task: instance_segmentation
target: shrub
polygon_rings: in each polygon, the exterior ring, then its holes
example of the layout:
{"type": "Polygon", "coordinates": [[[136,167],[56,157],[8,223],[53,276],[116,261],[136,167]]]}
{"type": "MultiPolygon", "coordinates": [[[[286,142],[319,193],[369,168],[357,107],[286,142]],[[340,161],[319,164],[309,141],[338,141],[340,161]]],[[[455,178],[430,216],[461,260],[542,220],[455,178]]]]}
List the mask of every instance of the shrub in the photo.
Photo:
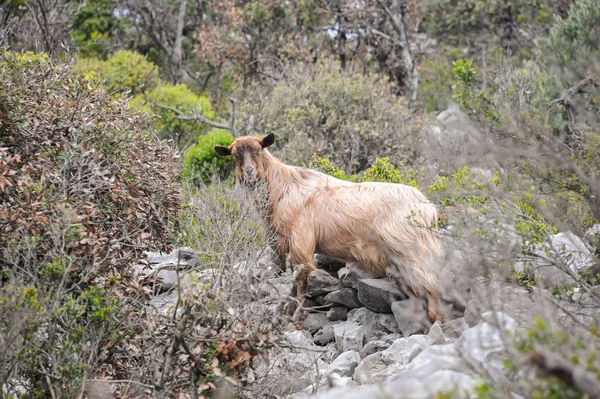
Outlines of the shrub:
{"type": "Polygon", "coordinates": [[[484,185],[482,182],[483,179],[467,167],[463,167],[450,176],[436,176],[435,180],[427,189],[433,200],[445,206],[463,205],[478,206],[485,204],[488,199],[484,185]]]}
{"type": "Polygon", "coordinates": [[[421,178],[423,173],[423,168],[419,171],[404,167],[404,164],[399,165],[404,171],[399,170],[391,163],[389,158],[376,158],[373,164],[362,174],[362,182],[384,182],[404,184],[417,188],[419,188],[419,184],[417,180],[421,178]]]}
{"type": "Polygon", "coordinates": [[[346,173],[342,170],[336,167],[330,159],[329,157],[318,157],[315,152],[308,166],[309,168],[317,170],[339,179],[344,180],[348,180],[346,173]]]}
{"type": "Polygon", "coordinates": [[[338,63],[326,60],[315,64],[298,66],[290,69],[286,77],[278,83],[264,101],[250,97],[241,106],[242,114],[255,115],[255,130],[260,131],[275,132],[278,137],[278,148],[286,162],[294,164],[308,164],[313,153],[328,155],[332,161],[347,173],[353,174],[363,170],[378,156],[390,156],[398,152],[408,139],[409,132],[414,133],[419,129],[418,120],[409,121],[409,115],[403,100],[393,96],[387,82],[373,76],[352,72],[350,68],[341,71],[338,63]]]}
{"type": "Polygon", "coordinates": [[[147,61],[144,56],[135,52],[121,50],[114,53],[106,62],[96,58],[84,58],[78,59],[73,68],[75,72],[83,74],[87,79],[91,79],[103,82],[108,93],[115,94],[115,97],[119,97],[121,93],[128,91],[133,95],[140,94],[157,86],[159,82],[158,67],[152,63],[147,61]]]}
{"type": "Polygon", "coordinates": [[[187,149],[183,162],[184,167],[182,176],[190,178],[194,181],[202,181],[206,183],[210,183],[215,172],[220,179],[227,179],[234,167],[234,160],[230,157],[219,157],[214,150],[214,146],[218,145],[223,146],[229,146],[234,140],[233,135],[227,131],[219,130],[211,130],[211,131],[199,137],[196,144],[187,149]]]}
{"type": "Polygon", "coordinates": [[[139,115],[131,114],[123,101],[110,101],[104,90],[81,76],[72,74],[68,66],[52,64],[46,56],[29,53],[21,55],[0,49],[0,171],[0,266],[2,283],[0,287],[0,381],[22,381],[31,396],[68,398],[80,396],[82,381],[97,369],[100,362],[108,362],[126,330],[124,322],[133,323],[136,310],[121,318],[124,293],[138,292],[138,288],[128,279],[130,265],[149,247],[167,250],[175,227],[174,221],[179,212],[179,188],[175,181],[178,170],[173,151],[141,130],[143,122],[139,115]]]}
{"type": "Polygon", "coordinates": [[[195,94],[189,87],[184,84],[176,85],[161,85],[147,92],[143,95],[139,95],[132,99],[130,103],[132,108],[138,110],[155,114],[158,118],[151,124],[158,130],[160,138],[167,138],[175,140],[183,148],[187,147],[200,134],[207,131],[208,127],[204,124],[196,121],[187,121],[176,118],[176,114],[171,110],[155,106],[153,102],[172,107],[186,114],[190,114],[193,110],[197,110],[201,115],[208,119],[214,119],[215,114],[211,104],[207,97],[195,94]]]}

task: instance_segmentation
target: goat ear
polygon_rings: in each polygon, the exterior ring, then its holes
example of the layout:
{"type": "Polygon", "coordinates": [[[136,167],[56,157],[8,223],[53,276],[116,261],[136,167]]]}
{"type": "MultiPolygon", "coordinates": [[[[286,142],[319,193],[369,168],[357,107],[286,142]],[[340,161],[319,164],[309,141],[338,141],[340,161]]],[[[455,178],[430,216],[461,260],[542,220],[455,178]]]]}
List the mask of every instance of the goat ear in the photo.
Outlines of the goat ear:
{"type": "Polygon", "coordinates": [[[262,148],[266,148],[270,146],[274,143],[275,139],[275,135],[272,133],[271,133],[261,140],[261,146],[262,148]]]}
{"type": "Polygon", "coordinates": [[[222,157],[231,156],[231,151],[229,147],[221,146],[216,146],[215,145],[214,150],[216,153],[218,155],[222,157]]]}

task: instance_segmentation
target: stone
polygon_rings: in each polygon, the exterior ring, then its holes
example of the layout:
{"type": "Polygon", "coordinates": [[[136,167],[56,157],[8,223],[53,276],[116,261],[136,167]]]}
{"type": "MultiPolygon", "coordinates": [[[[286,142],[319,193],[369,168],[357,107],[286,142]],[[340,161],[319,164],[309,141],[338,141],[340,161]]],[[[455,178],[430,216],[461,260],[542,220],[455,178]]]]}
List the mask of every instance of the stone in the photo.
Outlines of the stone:
{"type": "Polygon", "coordinates": [[[443,331],[442,332],[442,328],[437,322],[432,325],[428,334],[428,346],[443,344],[446,342],[443,331]]]}
{"type": "Polygon", "coordinates": [[[326,314],[322,313],[311,313],[304,319],[303,329],[313,333],[321,329],[326,325],[329,324],[329,321],[326,314]]]}
{"type": "Polygon", "coordinates": [[[316,333],[315,333],[313,341],[315,344],[323,346],[334,340],[335,338],[333,326],[328,324],[324,326],[321,330],[316,333]]]}
{"type": "Polygon", "coordinates": [[[329,366],[325,372],[324,376],[326,377],[333,373],[337,373],[340,377],[352,376],[356,367],[360,361],[360,357],[358,351],[350,351],[344,352],[337,357],[329,366]]]}
{"type": "Polygon", "coordinates": [[[316,254],[314,257],[314,263],[319,269],[323,269],[331,273],[336,273],[345,266],[344,262],[329,258],[321,254],[316,254]]]}
{"type": "Polygon", "coordinates": [[[465,331],[469,328],[469,326],[466,321],[464,317],[461,317],[456,319],[445,322],[442,328],[444,332],[444,334],[450,338],[457,338],[465,331]]]}
{"type": "Polygon", "coordinates": [[[328,310],[328,311],[326,315],[328,320],[333,322],[334,321],[343,321],[347,320],[348,309],[344,306],[335,306],[328,310]]]}
{"type": "Polygon", "coordinates": [[[330,388],[346,387],[355,385],[351,377],[350,376],[344,377],[343,377],[336,373],[331,373],[327,378],[327,382],[330,388]]]}
{"type": "Polygon", "coordinates": [[[400,332],[405,337],[407,337],[418,332],[425,332],[425,325],[423,321],[423,317],[424,313],[422,303],[416,298],[412,298],[410,299],[394,302],[391,307],[394,316],[400,332]]]}
{"type": "Polygon", "coordinates": [[[390,347],[392,342],[381,340],[371,341],[367,342],[359,354],[361,359],[363,359],[368,356],[378,352],[380,352],[390,347]]]}
{"type": "Polygon", "coordinates": [[[183,269],[191,267],[195,265],[196,257],[195,253],[191,248],[183,247],[184,248],[179,248],[168,254],[160,252],[161,253],[146,252],[146,256],[147,262],[151,265],[168,265],[166,264],[179,265],[179,269],[183,269]]]}
{"type": "Polygon", "coordinates": [[[311,273],[309,277],[307,286],[306,291],[306,296],[311,297],[316,297],[322,295],[324,295],[337,290],[342,287],[338,280],[333,277],[328,273],[326,271],[317,269],[317,270],[311,273]]]}
{"type": "Polygon", "coordinates": [[[329,303],[338,304],[345,306],[350,309],[354,309],[363,306],[358,299],[358,295],[356,289],[346,287],[339,290],[330,293],[325,296],[325,301],[329,303]]]}
{"type": "Polygon", "coordinates": [[[392,282],[387,279],[361,279],[358,283],[358,297],[360,302],[366,307],[374,312],[383,313],[391,313],[391,304],[396,301],[406,298],[406,295],[401,292],[392,282]]]}
{"type": "Polygon", "coordinates": [[[374,339],[378,339],[382,336],[390,333],[399,332],[393,315],[377,313],[370,310],[365,307],[354,309],[348,312],[348,320],[355,322],[360,325],[365,327],[365,338],[367,342],[374,339]]]}
{"type": "Polygon", "coordinates": [[[362,385],[368,383],[374,375],[386,368],[386,365],[380,362],[381,358],[381,352],[377,352],[363,358],[356,367],[353,375],[353,379],[357,384],[362,385]]]}
{"type": "Polygon", "coordinates": [[[428,342],[428,337],[424,335],[414,335],[409,337],[396,340],[390,347],[381,352],[381,362],[387,365],[396,364],[408,365],[413,358],[425,348],[428,342]]]}
{"type": "Polygon", "coordinates": [[[359,280],[365,277],[361,272],[357,265],[353,263],[348,263],[345,267],[338,270],[338,277],[343,286],[349,288],[357,288],[359,280]]]}
{"type": "Polygon", "coordinates": [[[567,231],[550,236],[543,245],[544,250],[539,251],[541,256],[540,259],[536,259],[532,266],[536,282],[543,287],[551,289],[555,286],[573,285],[577,282],[566,272],[566,268],[574,274],[579,275],[594,266],[594,262],[591,254],[589,250],[581,239],[571,232],[567,231]],[[554,262],[543,261],[543,259],[550,257],[554,262]],[[550,255],[546,255],[547,250],[550,255]]]}
{"type": "Polygon", "coordinates": [[[364,341],[364,327],[354,322],[347,321],[345,322],[333,325],[335,341],[338,351],[343,352],[353,350],[358,352],[362,349],[364,341]]]}

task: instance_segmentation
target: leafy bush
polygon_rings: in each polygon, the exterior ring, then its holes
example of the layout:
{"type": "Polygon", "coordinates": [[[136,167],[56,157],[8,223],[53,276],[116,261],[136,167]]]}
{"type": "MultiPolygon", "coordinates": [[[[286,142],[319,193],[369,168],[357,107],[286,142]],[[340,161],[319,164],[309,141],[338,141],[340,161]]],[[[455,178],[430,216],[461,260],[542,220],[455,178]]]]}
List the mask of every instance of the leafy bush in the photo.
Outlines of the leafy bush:
{"type": "Polygon", "coordinates": [[[436,176],[435,180],[427,189],[432,198],[437,202],[445,206],[462,205],[479,206],[486,203],[488,197],[485,193],[485,187],[482,181],[483,179],[467,167],[463,167],[450,176],[436,176]]]}
{"type": "Polygon", "coordinates": [[[451,87],[454,82],[453,63],[463,57],[458,48],[448,46],[444,46],[443,49],[425,60],[422,67],[422,71],[419,72],[419,78],[418,97],[420,102],[426,111],[431,112],[440,111],[446,108],[451,95],[451,87]]]}
{"type": "Polygon", "coordinates": [[[189,87],[183,84],[176,85],[161,85],[147,92],[143,95],[139,95],[132,99],[130,103],[132,108],[138,110],[154,114],[159,117],[151,124],[158,130],[160,138],[166,138],[173,139],[182,147],[186,147],[199,135],[208,130],[206,125],[197,121],[187,121],[176,118],[177,114],[171,110],[155,106],[153,102],[174,108],[186,114],[190,114],[193,110],[197,110],[201,115],[208,119],[214,119],[215,113],[209,100],[207,97],[195,94],[189,87]]]}
{"type": "Polygon", "coordinates": [[[252,96],[240,106],[247,115],[254,114],[256,119],[254,127],[258,131],[276,132],[278,139],[278,148],[286,162],[294,164],[308,164],[313,153],[327,154],[334,163],[347,173],[353,174],[363,170],[378,156],[390,156],[397,153],[409,136],[409,130],[413,133],[419,128],[418,121],[410,122],[407,109],[402,100],[392,95],[386,81],[347,69],[341,71],[338,63],[326,60],[313,65],[302,65],[291,69],[285,78],[280,81],[262,103],[252,96]]]}
{"type": "MultiPolygon", "coordinates": [[[[2,382],[22,381],[31,395],[66,398],[79,397],[84,379],[97,370],[99,362],[109,362],[126,329],[125,318],[121,317],[125,292],[138,292],[128,281],[129,267],[149,247],[168,250],[179,209],[179,188],[175,180],[178,170],[173,151],[141,130],[143,123],[141,117],[130,113],[123,101],[111,101],[102,89],[80,75],[72,74],[68,66],[52,64],[46,56],[28,53],[21,55],[0,49],[0,171],[0,220],[0,267],[2,284],[0,288],[0,378],[2,382]]],[[[135,310],[127,316],[127,323],[134,323],[135,310]]]]}
{"type": "Polygon", "coordinates": [[[376,158],[373,164],[362,174],[362,181],[398,183],[413,186],[411,187],[419,188],[419,184],[417,180],[422,177],[423,170],[417,171],[409,168],[405,168],[403,163],[399,166],[403,169],[402,171],[398,169],[391,163],[389,158],[376,158]]]}
{"type": "Polygon", "coordinates": [[[199,136],[196,144],[187,149],[183,162],[184,168],[182,173],[184,177],[188,177],[197,182],[202,181],[206,183],[210,183],[215,171],[220,179],[227,179],[234,167],[234,160],[230,157],[219,157],[214,150],[214,146],[229,146],[234,140],[233,135],[227,131],[219,130],[213,130],[203,135],[199,136]]]}
{"type": "Polygon", "coordinates": [[[313,156],[308,166],[309,168],[317,170],[339,179],[344,180],[348,180],[346,173],[342,170],[336,167],[330,159],[329,157],[319,157],[314,153],[313,156]]]}
{"type": "Polygon", "coordinates": [[[132,95],[142,93],[157,86],[159,82],[158,67],[152,63],[147,61],[144,56],[135,52],[121,50],[115,53],[106,61],[95,58],[82,58],[78,59],[73,68],[75,72],[82,73],[88,79],[92,79],[98,81],[103,82],[108,92],[118,97],[125,91],[130,91],[132,95]]]}
{"type": "Polygon", "coordinates": [[[600,23],[600,1],[596,0],[579,0],[571,4],[568,17],[563,20],[557,19],[552,27],[548,40],[548,44],[553,51],[559,58],[563,64],[570,60],[573,60],[582,55],[586,55],[591,52],[598,56],[597,52],[600,50],[600,33],[597,28],[600,23]]]}

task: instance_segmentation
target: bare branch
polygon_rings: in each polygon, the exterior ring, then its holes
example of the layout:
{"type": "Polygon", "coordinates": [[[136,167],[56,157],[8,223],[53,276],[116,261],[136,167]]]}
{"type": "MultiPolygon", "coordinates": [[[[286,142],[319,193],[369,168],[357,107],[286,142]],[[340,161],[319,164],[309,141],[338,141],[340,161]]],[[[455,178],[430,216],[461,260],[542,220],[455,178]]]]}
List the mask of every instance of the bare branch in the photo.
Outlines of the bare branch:
{"type": "Polygon", "coordinates": [[[593,77],[591,75],[586,77],[579,82],[574,86],[568,89],[561,94],[560,97],[554,100],[547,104],[547,108],[551,109],[554,105],[559,104],[568,108],[573,108],[572,97],[577,94],[585,92],[585,88],[589,86],[593,87],[597,86],[593,77]]]}
{"type": "Polygon", "coordinates": [[[408,109],[412,111],[416,105],[419,78],[414,59],[411,53],[406,31],[406,27],[404,23],[405,9],[405,1],[400,1],[401,16],[400,20],[382,0],[377,0],[377,2],[389,18],[395,31],[398,33],[398,40],[393,41],[400,46],[403,60],[407,75],[407,80],[406,85],[409,91],[408,109]]]}

